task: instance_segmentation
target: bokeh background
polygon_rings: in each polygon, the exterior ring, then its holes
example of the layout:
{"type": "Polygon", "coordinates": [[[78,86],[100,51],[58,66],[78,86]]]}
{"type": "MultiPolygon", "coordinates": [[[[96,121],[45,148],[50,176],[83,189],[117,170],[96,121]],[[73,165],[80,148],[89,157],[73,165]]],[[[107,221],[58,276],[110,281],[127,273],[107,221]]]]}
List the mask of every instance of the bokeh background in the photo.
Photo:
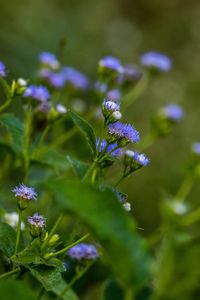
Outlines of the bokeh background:
{"type": "MultiPolygon", "coordinates": [[[[186,114],[184,122],[176,128],[172,135],[152,146],[147,152],[151,159],[151,165],[146,169],[129,178],[121,188],[129,194],[129,199],[132,203],[133,211],[140,227],[144,228],[144,233],[148,234],[159,224],[159,201],[165,191],[171,194],[175,193],[184,175],[184,165],[190,150],[190,146],[193,141],[200,140],[200,128],[199,124],[200,108],[199,102],[200,88],[200,2],[196,0],[137,0],[86,0],[82,1],[54,0],[16,0],[10,1],[0,0],[0,59],[5,62],[13,76],[27,78],[34,72],[37,66],[37,58],[39,53],[44,50],[57,53],[61,42],[66,42],[64,62],[79,69],[87,74],[92,80],[96,75],[97,61],[104,55],[113,55],[119,57],[123,63],[138,63],[142,52],[154,49],[165,53],[172,58],[174,67],[170,73],[155,80],[141,98],[131,106],[127,113],[127,117],[141,132],[143,137],[148,130],[150,117],[161,105],[170,102],[177,102],[184,107],[186,114]]],[[[193,207],[197,206],[200,189],[197,183],[189,197],[193,207]]]]}

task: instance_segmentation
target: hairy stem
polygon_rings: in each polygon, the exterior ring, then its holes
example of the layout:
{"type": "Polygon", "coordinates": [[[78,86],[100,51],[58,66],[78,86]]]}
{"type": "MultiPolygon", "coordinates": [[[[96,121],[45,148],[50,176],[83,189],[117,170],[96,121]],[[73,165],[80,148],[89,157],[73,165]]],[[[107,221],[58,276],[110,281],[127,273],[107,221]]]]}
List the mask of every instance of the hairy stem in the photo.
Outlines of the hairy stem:
{"type": "Polygon", "coordinates": [[[18,210],[18,220],[17,233],[16,242],[14,255],[15,255],[17,254],[20,240],[21,230],[22,214],[22,212],[19,208],[18,210]]]}

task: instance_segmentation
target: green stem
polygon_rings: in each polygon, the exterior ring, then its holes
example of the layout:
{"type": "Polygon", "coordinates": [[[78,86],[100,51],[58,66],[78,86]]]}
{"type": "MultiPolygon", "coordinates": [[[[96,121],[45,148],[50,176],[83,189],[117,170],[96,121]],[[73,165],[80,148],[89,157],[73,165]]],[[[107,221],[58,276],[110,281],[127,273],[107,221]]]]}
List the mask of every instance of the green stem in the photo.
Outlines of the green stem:
{"type": "Polygon", "coordinates": [[[47,238],[44,242],[41,247],[41,249],[44,249],[55,232],[57,228],[61,222],[64,216],[64,213],[60,215],[57,220],[50,232],[47,238]]]}
{"type": "Polygon", "coordinates": [[[5,103],[0,106],[0,113],[8,106],[10,106],[8,105],[12,102],[12,98],[8,98],[10,99],[7,99],[5,103]]]}
{"type": "Polygon", "coordinates": [[[12,275],[20,271],[20,268],[19,267],[9,272],[5,273],[1,275],[0,276],[0,280],[10,276],[11,275],[12,275]]]}
{"type": "Polygon", "coordinates": [[[187,176],[181,185],[177,193],[175,198],[179,200],[180,201],[184,201],[188,195],[192,187],[193,183],[193,178],[190,176],[188,176],[188,178],[187,176]]]}
{"type": "Polygon", "coordinates": [[[17,254],[20,240],[21,230],[22,214],[22,212],[19,208],[18,210],[18,220],[17,233],[16,242],[14,255],[15,255],[17,254]]]}
{"type": "Polygon", "coordinates": [[[28,107],[26,113],[26,120],[24,142],[24,174],[25,172],[24,178],[24,182],[26,182],[28,178],[29,172],[30,161],[29,152],[29,148],[31,132],[31,128],[32,116],[31,107],[28,107]]]}
{"type": "Polygon", "coordinates": [[[115,188],[123,181],[126,176],[123,175],[114,185],[115,188]]]}
{"type": "Polygon", "coordinates": [[[91,164],[90,168],[89,168],[84,176],[83,181],[85,181],[89,176],[96,166],[97,162],[95,161],[91,164]]]}
{"type": "Polygon", "coordinates": [[[95,168],[92,173],[91,182],[93,185],[95,182],[95,181],[97,173],[97,169],[95,168]]]}
{"type": "Polygon", "coordinates": [[[89,264],[84,268],[84,269],[76,274],[66,287],[57,298],[57,300],[62,298],[72,286],[75,282],[83,276],[91,266],[93,263],[93,262],[89,264]]]}
{"type": "Polygon", "coordinates": [[[48,124],[41,135],[40,140],[39,138],[38,146],[41,146],[45,138],[49,131],[50,127],[50,124],[49,126],[48,124]]]}
{"type": "Polygon", "coordinates": [[[128,94],[124,96],[122,100],[123,104],[123,110],[125,110],[139,98],[143,94],[147,87],[149,82],[149,77],[146,75],[143,76],[143,77],[134,87],[128,94]]]}
{"type": "Polygon", "coordinates": [[[48,257],[55,256],[59,255],[65,252],[74,246],[78,244],[84,240],[89,236],[89,233],[88,233],[81,238],[75,242],[58,251],[53,253],[50,253],[48,257]]]}

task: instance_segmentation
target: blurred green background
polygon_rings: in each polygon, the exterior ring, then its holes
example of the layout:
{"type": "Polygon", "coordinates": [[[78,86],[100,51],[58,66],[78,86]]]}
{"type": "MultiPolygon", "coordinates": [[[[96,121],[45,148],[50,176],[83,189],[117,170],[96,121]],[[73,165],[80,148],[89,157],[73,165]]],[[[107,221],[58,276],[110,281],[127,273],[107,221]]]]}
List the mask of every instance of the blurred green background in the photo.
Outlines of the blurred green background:
{"type": "MultiPolygon", "coordinates": [[[[141,131],[143,137],[148,130],[150,117],[161,105],[170,102],[176,102],[184,106],[186,114],[184,122],[176,128],[171,136],[153,145],[147,152],[151,159],[151,165],[146,169],[129,178],[122,187],[125,192],[129,194],[129,199],[132,203],[133,213],[138,221],[139,226],[144,228],[144,233],[148,234],[159,224],[159,202],[164,192],[175,193],[184,176],[184,163],[189,153],[192,141],[200,140],[199,125],[200,106],[199,102],[200,86],[199,82],[200,76],[199,66],[200,62],[200,2],[183,0],[140,0],[136,1],[126,0],[87,0],[83,1],[49,0],[16,0],[10,1],[0,0],[0,60],[4,61],[13,76],[28,78],[37,67],[37,58],[39,53],[44,50],[57,52],[59,41],[66,40],[66,46],[64,62],[69,65],[74,66],[84,72],[91,78],[95,78],[97,61],[104,55],[113,55],[119,57],[123,63],[138,63],[140,54],[146,51],[154,49],[168,54],[173,60],[174,67],[172,72],[155,80],[143,96],[129,110],[126,118],[133,122],[137,129],[141,131]]],[[[190,196],[190,200],[193,207],[197,206],[200,189],[196,184],[190,196]]]]}

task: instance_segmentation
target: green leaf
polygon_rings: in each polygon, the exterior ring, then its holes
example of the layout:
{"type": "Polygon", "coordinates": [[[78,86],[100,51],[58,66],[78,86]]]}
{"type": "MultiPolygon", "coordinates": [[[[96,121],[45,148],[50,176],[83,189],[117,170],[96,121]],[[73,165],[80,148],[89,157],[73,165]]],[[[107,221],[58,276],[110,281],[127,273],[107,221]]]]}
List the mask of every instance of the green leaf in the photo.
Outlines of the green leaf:
{"type": "Polygon", "coordinates": [[[4,78],[0,77],[0,82],[4,90],[5,94],[7,98],[11,97],[11,93],[9,84],[7,82],[4,78]]]}
{"type": "Polygon", "coordinates": [[[78,127],[83,134],[84,134],[91,149],[94,155],[96,152],[96,138],[92,127],[89,123],[74,112],[70,111],[69,114],[73,121],[78,127]]]}
{"type": "Polygon", "coordinates": [[[148,276],[149,260],[143,241],[139,236],[137,232],[136,226],[132,219],[123,209],[113,192],[108,188],[101,191],[95,187],[81,182],[72,182],[65,179],[60,179],[58,180],[49,180],[46,184],[54,194],[56,200],[61,209],[69,210],[76,214],[91,228],[102,244],[107,255],[107,258],[113,270],[121,281],[126,285],[137,287],[141,286],[144,283],[148,276]]]}
{"type": "Polygon", "coordinates": [[[64,171],[68,170],[70,165],[69,164],[67,160],[65,155],[62,154],[56,150],[47,147],[43,147],[38,149],[32,153],[31,158],[32,162],[36,162],[47,166],[52,168],[56,170],[59,170],[64,171]]]}
{"type": "Polygon", "coordinates": [[[72,157],[68,155],[67,154],[67,159],[70,164],[74,170],[76,175],[80,178],[83,178],[87,171],[89,167],[89,165],[72,157]]]}
{"type": "Polygon", "coordinates": [[[14,253],[15,249],[16,233],[14,229],[9,225],[5,223],[1,222],[0,223],[0,249],[5,255],[9,257],[14,253]]]}
{"type": "Polygon", "coordinates": [[[16,117],[12,114],[4,114],[0,115],[0,124],[1,124],[6,127],[11,136],[11,145],[15,152],[21,152],[23,147],[24,135],[24,124],[16,117]]]}
{"type": "Polygon", "coordinates": [[[1,299],[10,300],[30,300],[34,300],[36,299],[36,295],[34,295],[33,291],[24,283],[26,282],[14,280],[9,280],[7,281],[2,281],[0,285],[0,291],[1,299]]]}
{"type": "MultiPolygon", "coordinates": [[[[63,279],[59,270],[60,269],[47,267],[41,266],[39,266],[35,268],[29,268],[31,272],[32,275],[42,284],[44,288],[48,291],[54,292],[58,297],[67,286],[67,284],[63,279]]],[[[66,292],[66,293],[62,298],[62,299],[67,300],[78,300],[78,298],[76,294],[70,289],[66,292]]]]}

